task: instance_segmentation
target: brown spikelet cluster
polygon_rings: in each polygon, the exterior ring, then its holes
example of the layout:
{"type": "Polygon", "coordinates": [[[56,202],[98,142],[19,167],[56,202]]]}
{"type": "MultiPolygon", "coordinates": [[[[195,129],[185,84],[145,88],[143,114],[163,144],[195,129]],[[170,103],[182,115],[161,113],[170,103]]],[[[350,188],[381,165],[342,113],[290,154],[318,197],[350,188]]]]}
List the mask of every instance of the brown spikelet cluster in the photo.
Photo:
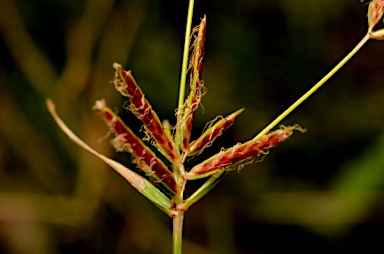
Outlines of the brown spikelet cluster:
{"type": "Polygon", "coordinates": [[[180,163],[180,156],[174,142],[172,137],[169,133],[165,131],[155,111],[154,111],[138,85],[136,83],[130,71],[126,71],[118,64],[114,62],[114,67],[116,70],[114,82],[115,87],[122,95],[127,97],[130,99],[130,103],[129,110],[135,114],[143,123],[146,130],[154,139],[154,145],[172,162],[176,163],[180,163]]]}
{"type": "Polygon", "coordinates": [[[280,129],[273,132],[257,140],[252,140],[242,144],[238,144],[232,147],[222,151],[201,163],[192,168],[187,175],[187,179],[194,179],[204,177],[211,175],[219,171],[225,170],[227,168],[240,162],[248,160],[260,154],[267,154],[269,149],[279,144],[289,138],[292,134],[294,130],[298,130],[302,131],[304,130],[297,126],[291,126],[285,127],[285,126],[280,129]]]}
{"type": "MultiPolygon", "coordinates": [[[[234,121],[243,111],[243,108],[229,115],[215,120],[210,124],[199,138],[190,143],[190,138],[194,114],[201,100],[203,83],[201,78],[203,63],[205,35],[206,31],[206,17],[201,20],[200,25],[193,30],[194,41],[192,45],[192,51],[189,64],[190,78],[189,94],[184,104],[183,111],[177,119],[177,132],[182,138],[178,148],[166,121],[162,124],[130,72],[124,70],[118,63],[113,64],[116,70],[114,84],[117,90],[124,96],[128,97],[130,104],[128,109],[136,115],[143,123],[147,133],[154,139],[154,144],[175,166],[184,161],[186,156],[193,156],[202,152],[205,148],[210,146],[234,121]]],[[[286,127],[269,134],[257,141],[252,140],[222,151],[194,167],[188,172],[183,172],[185,179],[191,179],[202,178],[227,169],[231,166],[236,165],[252,158],[259,154],[266,154],[268,149],[280,143],[288,138],[296,127],[286,127]]],[[[130,152],[135,158],[135,163],[142,167],[146,173],[153,173],[157,179],[173,190],[175,181],[172,174],[168,169],[132,132],[128,127],[123,124],[115,114],[104,106],[97,106],[98,110],[102,111],[106,120],[117,137],[112,141],[116,149],[130,152]]]]}
{"type": "Polygon", "coordinates": [[[206,30],[206,18],[205,16],[201,21],[200,25],[193,30],[193,34],[197,33],[197,36],[196,36],[192,46],[193,49],[189,65],[190,73],[190,90],[189,95],[186,102],[185,102],[183,115],[182,116],[182,120],[179,122],[181,126],[179,127],[183,130],[182,135],[182,147],[183,151],[188,151],[189,147],[191,131],[192,131],[192,125],[194,117],[194,113],[198,107],[200,103],[202,94],[203,81],[201,79],[202,70],[203,66],[204,46],[206,30]]]}
{"type": "Polygon", "coordinates": [[[152,150],[147,147],[131,130],[128,126],[125,125],[121,119],[106,106],[104,100],[97,100],[93,108],[102,113],[103,118],[107,123],[111,131],[115,134],[116,138],[112,140],[112,144],[117,151],[124,151],[132,154],[134,163],[149,176],[153,178],[157,182],[163,183],[166,187],[175,192],[176,188],[176,183],[172,174],[160,159],[154,154],[152,150]]]}
{"type": "Polygon", "coordinates": [[[88,151],[108,164],[129,181],[133,186],[170,216],[174,217],[179,208],[184,211],[217,184],[220,175],[229,170],[238,168],[251,161],[258,155],[266,155],[269,149],[284,141],[291,136],[294,130],[302,131],[301,127],[295,126],[283,127],[266,135],[261,132],[260,138],[256,137],[251,140],[220,151],[206,160],[194,166],[184,165],[188,158],[199,155],[230,127],[245,109],[240,109],[224,117],[218,116],[207,125],[200,137],[191,142],[191,134],[194,117],[204,92],[204,84],[201,77],[202,75],[205,37],[206,33],[206,16],[201,21],[199,26],[194,29],[191,36],[192,43],[188,69],[183,71],[183,75],[189,71],[189,94],[184,99],[184,90],[180,97],[175,128],[173,131],[170,124],[167,120],[161,121],[132,75],[131,71],[126,71],[119,63],[114,63],[115,75],[113,82],[116,89],[120,94],[128,98],[128,110],[134,114],[143,124],[146,136],[140,139],[122,120],[117,114],[107,107],[104,100],[97,100],[93,108],[99,112],[115,137],[110,141],[116,151],[130,153],[133,162],[146,176],[140,175],[118,163],[96,152],[75,136],[62,122],[54,110],[53,103],[48,105],[52,114],[65,133],[75,142],[88,151]],[[210,177],[196,192],[187,199],[183,197],[186,181],[210,177]],[[157,155],[150,145],[143,142],[148,140],[163,156],[157,155]]]}

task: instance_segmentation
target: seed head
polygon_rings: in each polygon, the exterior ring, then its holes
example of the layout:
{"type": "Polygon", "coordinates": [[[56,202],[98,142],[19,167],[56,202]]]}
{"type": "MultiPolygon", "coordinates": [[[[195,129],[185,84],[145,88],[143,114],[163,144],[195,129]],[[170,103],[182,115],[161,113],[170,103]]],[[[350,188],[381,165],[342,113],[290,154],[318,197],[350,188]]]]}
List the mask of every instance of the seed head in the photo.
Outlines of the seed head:
{"type": "Polygon", "coordinates": [[[191,56],[189,64],[190,72],[190,90],[189,95],[184,105],[184,111],[182,117],[180,121],[178,121],[179,127],[182,131],[182,148],[184,151],[188,151],[189,147],[191,131],[192,131],[192,125],[194,117],[194,113],[199,105],[201,100],[202,94],[203,81],[201,79],[202,70],[203,66],[204,46],[206,30],[206,18],[205,16],[201,21],[200,25],[193,29],[192,35],[196,36],[194,41],[192,45],[193,50],[191,56]]]}
{"type": "Polygon", "coordinates": [[[201,153],[205,148],[210,146],[215,140],[215,139],[221,135],[222,135],[223,131],[229,128],[233,123],[238,116],[242,113],[244,109],[240,109],[224,118],[222,116],[219,121],[213,120],[214,121],[212,122],[217,121],[213,124],[208,125],[208,127],[200,137],[196,140],[192,142],[189,148],[189,152],[188,155],[190,156],[201,153]]]}
{"type": "Polygon", "coordinates": [[[113,65],[116,70],[114,82],[116,89],[124,96],[128,97],[130,100],[130,105],[128,109],[139,119],[143,122],[146,132],[155,140],[154,144],[164,156],[165,156],[172,162],[178,164],[180,161],[180,156],[178,151],[175,146],[173,139],[169,132],[165,131],[156,113],[152,108],[148,101],[134,79],[130,71],[125,71],[119,64],[115,63],[113,65]]]}
{"type": "Polygon", "coordinates": [[[117,151],[125,151],[129,153],[133,156],[133,163],[134,163],[149,176],[153,178],[157,182],[163,183],[166,187],[174,192],[176,191],[176,183],[172,174],[163,162],[154,154],[152,150],[147,147],[132,131],[115,113],[106,106],[104,100],[97,100],[93,108],[94,109],[102,113],[102,117],[107,123],[110,129],[116,136],[111,142],[117,151]]]}
{"type": "Polygon", "coordinates": [[[267,154],[269,149],[275,146],[288,139],[292,134],[294,130],[298,130],[302,131],[301,127],[295,126],[282,126],[281,129],[275,131],[255,141],[253,140],[247,142],[242,144],[240,143],[236,145],[231,148],[223,150],[217,154],[208,159],[192,168],[186,175],[187,179],[195,179],[202,178],[227,169],[235,165],[239,165],[239,163],[248,161],[256,156],[260,154],[267,154]]]}

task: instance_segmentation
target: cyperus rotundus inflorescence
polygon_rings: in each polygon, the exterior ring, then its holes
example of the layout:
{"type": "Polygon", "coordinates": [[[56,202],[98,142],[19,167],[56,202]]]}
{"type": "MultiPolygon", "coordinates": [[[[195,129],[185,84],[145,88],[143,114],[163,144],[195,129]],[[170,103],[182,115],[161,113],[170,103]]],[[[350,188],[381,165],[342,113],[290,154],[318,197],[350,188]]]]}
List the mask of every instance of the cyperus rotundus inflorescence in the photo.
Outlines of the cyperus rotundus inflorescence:
{"type": "Polygon", "coordinates": [[[131,185],[173,219],[173,253],[181,253],[182,231],[184,212],[194,203],[200,199],[216,185],[227,171],[241,168],[247,163],[253,162],[258,155],[265,156],[271,148],[286,140],[296,131],[305,132],[299,125],[287,126],[281,126],[278,130],[273,130],[281,121],[307,99],[355,55],[369,39],[384,40],[384,29],[373,30],[382,17],[384,9],[384,0],[374,0],[370,2],[368,9],[368,30],[360,43],[325,76],[294,103],[253,138],[246,142],[237,144],[230,148],[222,149],[216,154],[197,164],[185,169],[185,163],[188,157],[200,155],[208,147],[227,129],[232,125],[235,120],[244,110],[240,109],[224,117],[218,117],[212,121],[199,137],[195,141],[190,141],[195,112],[205,91],[202,74],[207,18],[201,19],[200,25],[191,31],[191,24],[194,1],[190,0],[184,49],[183,63],[180,87],[179,103],[176,114],[176,124],[174,130],[171,130],[167,121],[161,121],[135,80],[131,72],[124,70],[120,64],[114,63],[115,73],[114,84],[116,89],[129,100],[128,110],[132,112],[138,119],[142,121],[146,136],[144,140],[138,137],[121,119],[117,114],[107,107],[103,99],[96,101],[94,109],[98,111],[115,137],[110,141],[116,150],[130,153],[133,163],[144,173],[144,177],[119,163],[100,154],[88,146],[73,133],[58,116],[55,110],[55,106],[51,100],[47,100],[48,109],[62,130],[76,143],[109,165],[125,178],[131,185]],[[203,185],[185,200],[183,196],[187,180],[208,178],[203,185]],[[184,96],[187,70],[189,73],[189,96],[184,96]],[[160,158],[145,141],[148,141],[164,156],[160,158]],[[190,46],[191,38],[194,40],[190,46]]]}

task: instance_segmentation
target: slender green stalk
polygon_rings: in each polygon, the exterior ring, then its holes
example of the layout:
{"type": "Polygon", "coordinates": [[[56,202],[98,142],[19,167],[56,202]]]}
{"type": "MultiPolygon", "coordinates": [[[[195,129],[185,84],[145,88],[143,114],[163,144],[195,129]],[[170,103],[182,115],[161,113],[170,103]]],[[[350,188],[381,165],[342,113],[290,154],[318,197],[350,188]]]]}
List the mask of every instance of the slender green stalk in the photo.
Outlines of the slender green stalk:
{"type": "Polygon", "coordinates": [[[173,254],[181,254],[182,252],[182,232],[184,216],[184,211],[182,210],[178,210],[175,217],[173,219],[173,254]]]}
{"type": "Polygon", "coordinates": [[[179,113],[183,105],[185,96],[186,79],[187,75],[188,61],[190,42],[191,31],[193,12],[194,4],[194,0],[190,0],[189,3],[188,13],[187,20],[185,37],[184,50],[183,55],[182,66],[180,82],[179,95],[178,105],[179,113]]]}
{"type": "Polygon", "coordinates": [[[194,4],[194,0],[190,0],[189,3],[188,14],[187,18],[185,38],[182,65],[180,81],[179,94],[178,106],[177,115],[177,122],[176,126],[180,126],[176,128],[175,140],[176,145],[179,149],[182,145],[183,133],[183,128],[179,127],[183,125],[182,121],[183,111],[183,107],[185,96],[186,84],[188,65],[188,60],[191,36],[191,30],[194,4]]]}
{"type": "Polygon", "coordinates": [[[278,124],[308,98],[316,91],[326,82],[338,71],[355,55],[370,38],[370,36],[368,32],[365,36],[351,52],[325,76],[316,84],[301,97],[273,121],[261,131],[258,135],[253,138],[253,140],[257,140],[265,135],[278,124]]]}
{"type": "MultiPolygon", "coordinates": [[[[183,107],[185,96],[186,84],[188,65],[188,59],[190,46],[192,23],[193,12],[194,4],[194,0],[190,0],[189,3],[187,20],[186,27],[184,47],[182,65],[180,81],[177,117],[178,121],[181,121],[181,117],[183,113],[183,107]]],[[[182,254],[182,234],[184,215],[184,210],[177,209],[176,214],[173,218],[173,249],[172,254],[182,254]]],[[[176,180],[178,185],[180,198],[182,199],[186,181],[182,176],[184,172],[184,168],[182,166],[179,168],[174,166],[174,172],[176,180]]],[[[182,140],[182,133],[181,129],[176,130],[176,136],[175,138],[177,147],[179,148],[181,144],[182,140]]]]}

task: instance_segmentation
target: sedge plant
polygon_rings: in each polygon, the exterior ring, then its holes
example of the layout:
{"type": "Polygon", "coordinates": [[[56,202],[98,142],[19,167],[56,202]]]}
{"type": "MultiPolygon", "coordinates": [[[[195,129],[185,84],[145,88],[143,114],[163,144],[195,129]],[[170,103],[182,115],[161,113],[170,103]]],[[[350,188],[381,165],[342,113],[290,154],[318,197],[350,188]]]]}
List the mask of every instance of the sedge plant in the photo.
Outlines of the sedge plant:
{"type": "Polygon", "coordinates": [[[221,150],[216,154],[201,162],[191,167],[186,168],[186,160],[193,156],[198,156],[218,138],[226,129],[230,127],[244,109],[240,109],[226,116],[215,119],[196,140],[191,141],[191,134],[195,112],[201,102],[201,98],[204,92],[204,84],[201,78],[202,72],[207,18],[204,16],[197,28],[191,29],[194,1],[190,0],[187,20],[178,105],[176,113],[176,126],[172,129],[167,121],[161,121],[135,80],[131,72],[125,70],[119,63],[114,63],[115,75],[113,83],[118,92],[123,96],[128,98],[129,103],[127,109],[142,121],[145,133],[145,138],[138,137],[122,120],[117,114],[108,107],[103,99],[96,101],[93,109],[99,112],[114,137],[111,142],[116,151],[121,151],[129,153],[133,162],[141,172],[136,172],[117,162],[97,152],[86,144],[74,134],[60,118],[56,112],[54,103],[48,98],[47,107],[57,124],[71,140],[107,164],[128,181],[132,186],[160,209],[173,219],[173,253],[182,253],[182,231],[185,212],[196,202],[216,186],[229,171],[242,168],[246,163],[253,162],[257,156],[265,156],[271,148],[288,139],[294,131],[305,132],[299,125],[284,126],[274,129],[278,124],[316,91],[356,54],[369,39],[384,40],[384,29],[374,31],[373,29],[382,17],[384,10],[384,0],[374,0],[369,3],[368,12],[368,29],[366,34],[353,50],[316,84],[280,115],[249,141],[221,150]],[[183,198],[187,181],[206,178],[206,180],[199,189],[187,198],[183,198]],[[156,148],[163,156],[157,156],[151,147],[156,148]],[[189,94],[185,96],[187,80],[189,83],[189,94]]]}

